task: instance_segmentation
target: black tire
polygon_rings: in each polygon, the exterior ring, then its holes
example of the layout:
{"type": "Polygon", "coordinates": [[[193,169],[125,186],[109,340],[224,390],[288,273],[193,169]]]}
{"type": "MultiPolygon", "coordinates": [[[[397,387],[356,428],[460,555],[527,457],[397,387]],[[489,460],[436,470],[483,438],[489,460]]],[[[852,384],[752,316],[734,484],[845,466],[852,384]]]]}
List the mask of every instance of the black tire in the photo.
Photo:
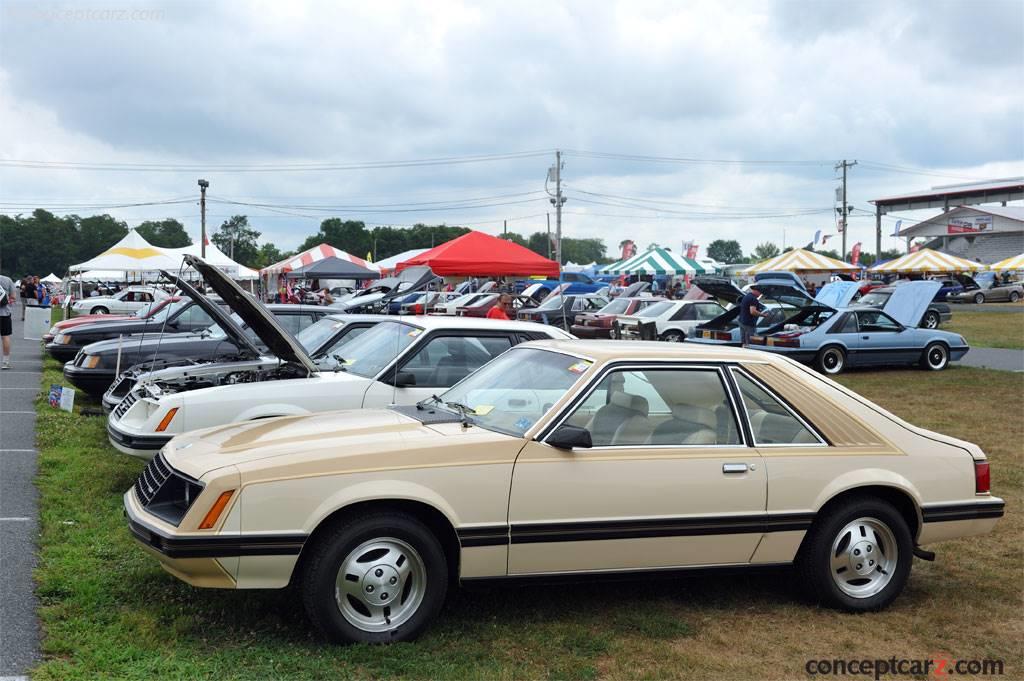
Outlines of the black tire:
{"type": "Polygon", "coordinates": [[[90,309],[90,314],[98,315],[109,314],[109,309],[103,306],[98,306],[90,309]]]}
{"type": "Polygon", "coordinates": [[[837,375],[842,372],[845,366],[846,354],[842,347],[835,345],[829,345],[819,351],[815,359],[815,368],[821,373],[828,375],[837,375]]]}
{"type": "Polygon", "coordinates": [[[939,313],[933,310],[926,311],[921,327],[929,329],[936,329],[940,324],[941,319],[939,313]]]}
{"type": "Polygon", "coordinates": [[[979,292],[980,293],[975,294],[973,299],[975,304],[982,304],[985,302],[985,298],[984,294],[979,292]]]}
{"type": "Polygon", "coordinates": [[[686,335],[682,331],[676,330],[668,330],[661,335],[661,340],[667,342],[673,342],[680,343],[685,341],[686,335]]]}
{"type": "Polygon", "coordinates": [[[1016,303],[1020,298],[1020,294],[1016,291],[1011,291],[1009,295],[1009,302],[1014,303],[1016,303]]]}
{"type": "Polygon", "coordinates": [[[948,367],[950,356],[949,348],[944,343],[938,342],[933,342],[928,345],[922,354],[920,361],[920,366],[926,370],[937,371],[942,370],[948,367]]]}
{"type": "MultiPolygon", "coordinates": [[[[877,611],[883,609],[893,602],[902,591],[909,577],[912,563],[913,539],[907,523],[897,509],[887,502],[873,497],[855,497],[839,503],[815,520],[802,545],[796,561],[799,582],[813,600],[827,606],[853,612],[877,611]],[[894,563],[887,572],[882,569],[881,561],[873,568],[863,564],[866,573],[865,582],[874,579],[886,580],[877,592],[853,596],[838,585],[839,578],[833,578],[833,556],[845,557],[853,541],[874,543],[874,556],[889,559],[895,552],[894,563]],[[879,524],[890,531],[888,539],[883,533],[865,534],[844,531],[859,521],[879,524]],[[837,543],[840,550],[834,553],[837,543]]],[[[855,566],[842,567],[845,574],[861,575],[851,572],[855,566]]],[[[870,557],[871,553],[861,553],[864,558],[870,557]]]]}
{"type": "MultiPolygon", "coordinates": [[[[342,519],[326,528],[315,542],[303,563],[301,578],[303,604],[312,623],[332,641],[340,643],[358,642],[379,644],[414,640],[422,633],[437,615],[444,604],[448,583],[447,559],[438,540],[424,524],[412,516],[397,512],[378,512],[356,518],[342,519]],[[336,598],[336,582],[343,563],[356,549],[372,540],[398,540],[413,549],[422,563],[425,583],[422,599],[408,618],[398,625],[383,631],[367,631],[355,625],[343,614],[336,598]]],[[[365,579],[371,579],[368,565],[365,579]]]]}

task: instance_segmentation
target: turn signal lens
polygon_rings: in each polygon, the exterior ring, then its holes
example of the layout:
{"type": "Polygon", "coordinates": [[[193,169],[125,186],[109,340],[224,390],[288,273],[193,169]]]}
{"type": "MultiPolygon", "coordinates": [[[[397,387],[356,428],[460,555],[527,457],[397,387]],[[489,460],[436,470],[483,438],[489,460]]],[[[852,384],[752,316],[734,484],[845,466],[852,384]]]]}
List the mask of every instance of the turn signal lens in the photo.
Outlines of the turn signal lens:
{"type": "Polygon", "coordinates": [[[981,462],[975,461],[975,473],[976,493],[990,493],[990,465],[987,461],[981,462]]]}
{"type": "Polygon", "coordinates": [[[92,355],[87,357],[87,358],[83,364],[84,367],[90,369],[94,368],[99,365],[100,361],[100,355],[92,355]]]}
{"type": "Polygon", "coordinates": [[[211,507],[199,525],[199,529],[210,529],[214,526],[233,495],[234,490],[230,490],[222,493],[220,495],[211,507]]]}
{"type": "Polygon", "coordinates": [[[167,413],[162,419],[156,428],[156,432],[164,432],[171,422],[178,411],[177,407],[170,409],[167,413]]]}
{"type": "Polygon", "coordinates": [[[72,336],[64,335],[61,340],[62,344],[70,344],[74,338],[70,337],[72,336]]]}

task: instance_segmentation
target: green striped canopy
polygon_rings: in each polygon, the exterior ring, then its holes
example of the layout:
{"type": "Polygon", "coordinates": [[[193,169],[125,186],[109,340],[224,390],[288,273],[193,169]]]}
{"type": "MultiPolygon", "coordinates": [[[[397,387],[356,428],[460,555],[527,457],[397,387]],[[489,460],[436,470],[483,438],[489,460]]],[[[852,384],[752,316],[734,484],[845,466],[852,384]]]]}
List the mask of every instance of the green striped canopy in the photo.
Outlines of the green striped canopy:
{"type": "Polygon", "coordinates": [[[706,274],[705,270],[700,264],[693,260],[659,247],[651,249],[627,259],[604,267],[599,271],[604,274],[669,275],[706,274]]]}

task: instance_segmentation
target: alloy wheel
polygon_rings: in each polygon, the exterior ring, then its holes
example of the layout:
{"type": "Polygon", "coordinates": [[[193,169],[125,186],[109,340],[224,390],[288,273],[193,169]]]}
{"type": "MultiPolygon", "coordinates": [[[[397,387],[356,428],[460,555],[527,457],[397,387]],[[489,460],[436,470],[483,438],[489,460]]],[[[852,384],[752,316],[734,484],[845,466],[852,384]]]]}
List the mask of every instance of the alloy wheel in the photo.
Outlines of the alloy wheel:
{"type": "Polygon", "coordinates": [[[846,524],[837,534],[832,545],[829,568],[833,582],[840,591],[853,598],[869,598],[881,592],[891,580],[900,559],[898,546],[892,530],[880,519],[869,517],[860,517],[846,524]]]}
{"type": "Polygon", "coordinates": [[[365,632],[381,632],[393,629],[403,624],[413,617],[423,600],[426,590],[426,568],[422,557],[411,545],[397,538],[385,537],[364,542],[351,551],[342,562],[336,577],[335,600],[342,615],[351,625],[365,632]]]}

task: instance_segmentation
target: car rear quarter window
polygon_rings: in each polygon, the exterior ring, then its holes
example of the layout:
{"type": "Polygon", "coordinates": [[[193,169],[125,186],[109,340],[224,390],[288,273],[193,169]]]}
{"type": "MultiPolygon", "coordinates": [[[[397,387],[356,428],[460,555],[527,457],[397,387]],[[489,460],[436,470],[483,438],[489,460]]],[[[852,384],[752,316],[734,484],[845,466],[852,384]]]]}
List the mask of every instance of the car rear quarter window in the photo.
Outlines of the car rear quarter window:
{"type": "Polygon", "coordinates": [[[780,400],[746,374],[737,370],[734,375],[745,409],[755,445],[814,445],[821,444],[820,439],[780,400]]]}

